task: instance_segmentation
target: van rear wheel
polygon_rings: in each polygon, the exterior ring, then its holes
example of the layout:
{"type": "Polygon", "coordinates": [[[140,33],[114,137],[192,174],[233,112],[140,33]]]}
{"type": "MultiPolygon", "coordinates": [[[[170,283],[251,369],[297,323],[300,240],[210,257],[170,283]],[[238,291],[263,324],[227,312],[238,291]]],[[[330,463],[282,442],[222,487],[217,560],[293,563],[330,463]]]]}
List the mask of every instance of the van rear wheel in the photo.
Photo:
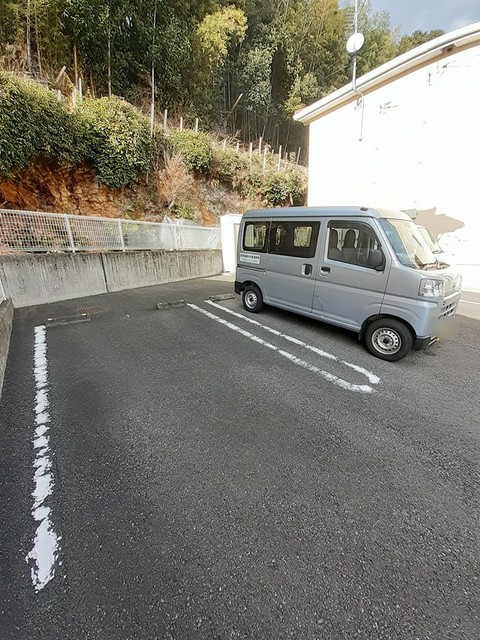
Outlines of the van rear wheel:
{"type": "Polygon", "coordinates": [[[386,318],[373,321],[367,328],[365,334],[365,343],[367,348],[371,354],[381,359],[388,361],[397,361],[402,359],[412,350],[414,339],[411,331],[403,322],[394,319],[386,318]]]}
{"type": "Polygon", "coordinates": [[[245,288],[242,292],[242,301],[244,308],[248,311],[252,313],[257,313],[263,310],[264,306],[262,294],[260,290],[256,285],[252,284],[245,287],[245,288]]]}

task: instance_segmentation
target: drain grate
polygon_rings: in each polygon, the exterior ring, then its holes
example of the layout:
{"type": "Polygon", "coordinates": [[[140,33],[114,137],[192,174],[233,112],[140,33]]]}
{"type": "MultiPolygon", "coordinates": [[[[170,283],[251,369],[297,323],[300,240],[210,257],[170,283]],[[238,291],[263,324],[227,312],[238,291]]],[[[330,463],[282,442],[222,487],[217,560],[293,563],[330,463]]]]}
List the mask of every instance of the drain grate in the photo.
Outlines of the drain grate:
{"type": "Polygon", "coordinates": [[[90,307],[86,307],[78,309],[79,314],[86,314],[90,316],[95,315],[97,315],[104,311],[103,307],[97,306],[94,306],[90,307]]]}

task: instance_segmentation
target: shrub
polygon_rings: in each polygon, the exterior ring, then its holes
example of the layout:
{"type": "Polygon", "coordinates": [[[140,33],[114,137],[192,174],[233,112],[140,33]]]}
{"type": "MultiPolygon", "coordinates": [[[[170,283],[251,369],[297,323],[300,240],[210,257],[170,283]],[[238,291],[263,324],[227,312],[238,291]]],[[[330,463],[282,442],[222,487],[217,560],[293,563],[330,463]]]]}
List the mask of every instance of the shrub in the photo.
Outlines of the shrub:
{"type": "Polygon", "coordinates": [[[164,129],[157,124],[155,124],[153,140],[153,155],[155,160],[162,159],[169,150],[170,146],[168,140],[165,135],[164,129]]]}
{"type": "Polygon", "coordinates": [[[252,199],[256,199],[259,197],[262,183],[263,177],[261,169],[254,166],[251,166],[246,176],[241,190],[243,196],[252,199]]]}
{"type": "Polygon", "coordinates": [[[170,137],[170,142],[173,149],[179,153],[182,157],[189,170],[199,173],[207,173],[213,158],[212,146],[208,137],[205,133],[184,130],[173,132],[170,137]]]}
{"type": "Polygon", "coordinates": [[[114,188],[133,184],[150,167],[154,147],[160,148],[164,143],[159,134],[151,141],[148,120],[127,103],[117,98],[93,100],[84,100],[72,114],[57,99],[55,93],[30,80],[0,73],[0,174],[7,175],[12,168],[22,168],[39,158],[54,158],[63,164],[77,164],[83,161],[90,162],[100,182],[114,188]]]}
{"type": "Polygon", "coordinates": [[[195,220],[197,216],[195,207],[190,202],[180,201],[175,204],[171,211],[174,217],[187,220],[195,220]]]}
{"type": "Polygon", "coordinates": [[[304,203],[306,191],[306,182],[299,172],[292,171],[286,172],[272,172],[265,174],[258,189],[258,193],[263,200],[266,206],[287,206],[300,205],[304,203]]]}
{"type": "Polygon", "coordinates": [[[87,99],[82,102],[77,109],[76,114],[81,122],[80,128],[83,132],[82,149],[84,156],[91,163],[99,181],[113,188],[132,185],[143,174],[149,169],[153,156],[155,142],[150,138],[149,121],[129,104],[118,98],[87,99]]]}
{"type": "Polygon", "coordinates": [[[0,174],[7,175],[12,168],[23,168],[36,159],[42,157],[58,159],[62,164],[75,164],[81,161],[82,152],[79,143],[80,132],[77,127],[78,123],[58,100],[53,92],[32,81],[0,72],[0,174]]]}
{"type": "Polygon", "coordinates": [[[241,184],[248,166],[248,162],[244,156],[232,149],[217,151],[215,158],[215,174],[218,179],[236,189],[241,184]]]}

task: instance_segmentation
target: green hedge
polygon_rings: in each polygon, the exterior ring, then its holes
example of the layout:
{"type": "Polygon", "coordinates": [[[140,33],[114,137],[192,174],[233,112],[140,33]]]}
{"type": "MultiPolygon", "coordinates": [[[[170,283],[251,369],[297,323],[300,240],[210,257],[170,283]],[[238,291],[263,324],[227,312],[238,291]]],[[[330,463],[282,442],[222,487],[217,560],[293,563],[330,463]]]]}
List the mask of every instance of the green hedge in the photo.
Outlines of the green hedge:
{"type": "Polygon", "coordinates": [[[18,78],[0,72],[0,173],[5,176],[14,168],[23,168],[38,157],[57,158],[61,163],[74,164],[81,160],[81,145],[79,145],[79,132],[76,120],[56,98],[55,94],[36,83],[22,78],[18,78]]]}
{"type": "Polygon", "coordinates": [[[0,173],[6,177],[12,169],[25,167],[39,158],[53,158],[64,164],[75,165],[83,162],[91,165],[99,181],[113,188],[131,185],[148,170],[151,164],[155,147],[163,144],[160,135],[151,140],[148,120],[129,104],[117,98],[93,100],[84,100],[73,112],[69,112],[63,104],[57,100],[55,93],[33,81],[0,72],[0,173]]]}
{"type": "Polygon", "coordinates": [[[92,166],[99,181],[113,188],[133,185],[141,175],[147,172],[153,159],[154,145],[150,135],[148,120],[128,103],[118,98],[85,99],[76,110],[75,115],[79,118],[82,137],[83,156],[92,166]]]}
{"type": "MultiPolygon", "coordinates": [[[[85,99],[71,113],[56,97],[55,93],[33,81],[0,72],[0,175],[7,176],[12,169],[25,167],[41,158],[51,158],[68,165],[85,163],[91,166],[100,182],[112,188],[131,186],[151,168],[154,158],[162,158],[164,148],[170,147],[179,152],[189,171],[199,174],[207,174],[252,198],[262,200],[266,207],[304,203],[306,187],[303,171],[294,169],[277,172],[271,160],[265,171],[258,156],[249,159],[245,153],[238,154],[233,149],[215,150],[210,137],[206,133],[187,130],[171,132],[170,136],[157,127],[153,140],[150,135],[149,120],[128,103],[118,98],[85,99]]],[[[183,203],[176,214],[191,215],[183,203]]]]}

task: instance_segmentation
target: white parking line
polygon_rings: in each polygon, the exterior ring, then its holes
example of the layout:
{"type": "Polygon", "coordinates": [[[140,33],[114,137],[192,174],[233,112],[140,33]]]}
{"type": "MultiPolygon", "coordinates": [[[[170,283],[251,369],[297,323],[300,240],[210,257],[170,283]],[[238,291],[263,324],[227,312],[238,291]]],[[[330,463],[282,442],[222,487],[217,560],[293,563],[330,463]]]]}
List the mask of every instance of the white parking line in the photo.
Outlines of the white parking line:
{"type": "Polygon", "coordinates": [[[467,304],[480,305],[480,302],[471,301],[465,300],[460,300],[460,304],[461,303],[467,304]]]}
{"type": "Polygon", "coordinates": [[[364,375],[371,384],[377,384],[380,382],[380,378],[365,368],[359,366],[340,359],[336,356],[308,344],[296,338],[290,336],[272,328],[262,324],[255,320],[244,315],[226,308],[209,300],[206,300],[207,303],[229,314],[244,320],[290,342],[303,347],[315,353],[320,356],[339,363],[356,371],[364,375]]]}
{"type": "Polygon", "coordinates": [[[188,307],[223,325],[261,345],[271,350],[276,352],[290,361],[322,377],[328,381],[344,389],[355,392],[364,393],[371,393],[375,390],[369,385],[361,385],[348,382],[303,360],[288,352],[283,350],[234,324],[199,307],[191,303],[187,303],[188,307]]]}
{"type": "Polygon", "coordinates": [[[50,421],[48,391],[48,372],[46,330],[46,326],[36,326],[35,331],[34,363],[35,387],[36,385],[35,428],[33,444],[36,454],[34,465],[34,483],[32,515],[35,521],[39,523],[36,530],[32,548],[26,557],[27,563],[31,564],[31,576],[34,589],[38,593],[54,577],[55,569],[55,563],[58,557],[59,547],[59,538],[53,528],[50,516],[52,511],[45,503],[48,497],[52,494],[54,483],[50,454],[48,430],[50,421]]]}

